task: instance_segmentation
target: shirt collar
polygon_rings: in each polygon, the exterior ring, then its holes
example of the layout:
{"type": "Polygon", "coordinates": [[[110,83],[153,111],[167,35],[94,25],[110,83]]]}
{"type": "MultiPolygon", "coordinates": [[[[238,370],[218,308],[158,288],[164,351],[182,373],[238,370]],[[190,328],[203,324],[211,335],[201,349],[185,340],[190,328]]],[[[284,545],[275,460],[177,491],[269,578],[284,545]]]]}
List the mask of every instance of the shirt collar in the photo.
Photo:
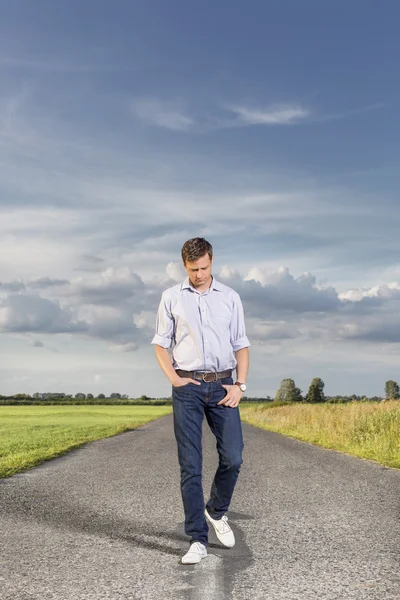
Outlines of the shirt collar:
{"type": "MultiPolygon", "coordinates": [[[[214,274],[212,277],[212,281],[211,285],[209,289],[210,293],[213,290],[222,291],[222,288],[220,283],[215,279],[214,274]]],[[[189,277],[188,275],[182,284],[181,289],[181,290],[186,289],[190,289],[194,291],[195,291],[189,281],[189,277]]]]}

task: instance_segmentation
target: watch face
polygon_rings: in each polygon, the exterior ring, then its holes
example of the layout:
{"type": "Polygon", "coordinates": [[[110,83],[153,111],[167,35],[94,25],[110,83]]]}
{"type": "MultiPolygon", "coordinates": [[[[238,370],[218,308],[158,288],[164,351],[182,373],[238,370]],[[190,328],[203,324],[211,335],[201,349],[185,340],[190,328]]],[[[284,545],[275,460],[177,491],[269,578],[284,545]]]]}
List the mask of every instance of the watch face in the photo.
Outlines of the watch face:
{"type": "Polygon", "coordinates": [[[246,391],[246,386],[245,384],[241,384],[240,387],[240,388],[243,392],[246,391]]]}

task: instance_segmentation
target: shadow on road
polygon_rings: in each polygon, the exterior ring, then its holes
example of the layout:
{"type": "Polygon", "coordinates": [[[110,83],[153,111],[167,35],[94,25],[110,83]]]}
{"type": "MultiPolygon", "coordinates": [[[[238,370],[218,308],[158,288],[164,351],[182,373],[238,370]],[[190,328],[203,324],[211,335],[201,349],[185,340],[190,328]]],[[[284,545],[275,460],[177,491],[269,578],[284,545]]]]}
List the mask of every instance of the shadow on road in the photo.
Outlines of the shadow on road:
{"type": "Polygon", "coordinates": [[[181,565],[180,558],[187,548],[189,539],[184,532],[184,522],[177,524],[175,529],[164,529],[155,527],[148,522],[123,519],[111,513],[99,514],[76,502],[68,506],[64,499],[56,498],[25,489],[23,497],[3,499],[2,506],[4,513],[27,521],[43,523],[59,530],[95,536],[126,543],[139,548],[153,550],[176,557],[177,581],[177,600],[204,600],[208,598],[232,598],[235,575],[252,564],[253,558],[245,542],[243,533],[237,522],[254,519],[251,515],[230,511],[229,517],[235,532],[236,544],[234,548],[228,549],[221,546],[211,526],[208,557],[197,565],[181,565]]]}

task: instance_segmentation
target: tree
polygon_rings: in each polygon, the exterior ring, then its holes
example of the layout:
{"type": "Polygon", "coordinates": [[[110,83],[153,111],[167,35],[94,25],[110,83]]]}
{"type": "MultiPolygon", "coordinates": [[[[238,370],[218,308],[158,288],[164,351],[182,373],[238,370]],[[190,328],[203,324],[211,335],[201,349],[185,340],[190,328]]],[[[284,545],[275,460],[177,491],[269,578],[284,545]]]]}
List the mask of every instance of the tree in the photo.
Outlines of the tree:
{"type": "Polygon", "coordinates": [[[86,397],[85,393],[76,393],[75,396],[76,399],[85,399],[86,397]]]}
{"type": "Polygon", "coordinates": [[[87,400],[88,399],[92,399],[94,398],[93,394],[89,393],[86,395],[87,400]]]}
{"type": "Polygon", "coordinates": [[[101,393],[97,395],[97,398],[100,399],[105,399],[105,395],[102,393],[101,393]]]}
{"type": "Polygon", "coordinates": [[[279,388],[276,393],[275,397],[275,401],[284,402],[299,402],[303,401],[302,394],[301,390],[295,386],[294,379],[286,378],[281,381],[279,388]]]}
{"type": "Polygon", "coordinates": [[[306,396],[306,402],[311,403],[317,403],[325,401],[325,397],[323,391],[325,385],[321,378],[314,378],[311,383],[308,392],[306,396]]]}
{"type": "Polygon", "coordinates": [[[400,395],[400,391],[399,386],[397,382],[392,380],[390,380],[386,382],[385,387],[385,395],[387,400],[390,400],[399,399],[400,395]]]}

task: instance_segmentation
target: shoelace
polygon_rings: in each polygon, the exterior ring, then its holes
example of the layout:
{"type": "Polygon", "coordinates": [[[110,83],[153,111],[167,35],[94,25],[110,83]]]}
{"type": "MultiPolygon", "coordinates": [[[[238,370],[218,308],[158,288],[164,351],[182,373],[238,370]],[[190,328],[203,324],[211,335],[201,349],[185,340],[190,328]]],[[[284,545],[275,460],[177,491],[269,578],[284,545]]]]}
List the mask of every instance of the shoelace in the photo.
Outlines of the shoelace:
{"type": "Polygon", "coordinates": [[[228,517],[224,515],[221,519],[220,522],[222,526],[219,527],[220,532],[223,533],[229,532],[231,529],[227,521],[228,521],[228,517]]]}
{"type": "Polygon", "coordinates": [[[190,550],[194,550],[195,552],[202,553],[204,550],[203,545],[199,542],[195,542],[190,546],[190,550]]]}

